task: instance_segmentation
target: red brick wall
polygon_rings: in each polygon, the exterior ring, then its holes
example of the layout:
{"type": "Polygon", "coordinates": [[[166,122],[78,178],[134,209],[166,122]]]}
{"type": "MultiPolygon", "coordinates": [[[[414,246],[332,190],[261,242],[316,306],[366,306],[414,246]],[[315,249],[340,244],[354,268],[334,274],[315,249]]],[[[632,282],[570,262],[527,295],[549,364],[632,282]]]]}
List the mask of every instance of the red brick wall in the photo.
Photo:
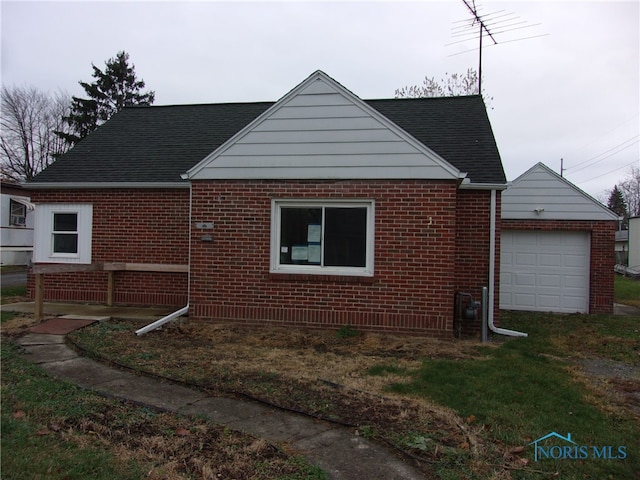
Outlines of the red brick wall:
{"type": "MultiPolygon", "coordinates": [[[[117,262],[172,264],[188,264],[188,241],[189,189],[109,189],[103,190],[31,191],[32,203],[89,203],[93,204],[92,263],[117,262]]],[[[184,273],[121,272],[115,272],[115,284],[114,301],[119,304],[140,305],[169,305],[184,306],[187,301],[187,289],[188,275],[184,273]]],[[[44,275],[46,301],[71,301],[105,303],[107,298],[107,272],[100,271],[44,275]]],[[[29,278],[29,291],[33,296],[33,279],[29,278]]]]}
{"type": "MultiPolygon", "coordinates": [[[[489,287],[490,222],[491,192],[483,190],[460,190],[457,197],[456,216],[456,229],[455,288],[456,292],[470,293],[476,301],[481,301],[482,287],[489,287]]],[[[498,325],[499,315],[499,303],[500,227],[500,192],[496,193],[496,252],[494,286],[495,290],[493,307],[494,313],[494,323],[498,325]]],[[[477,320],[464,320],[460,322],[456,318],[456,334],[459,330],[465,336],[480,334],[481,328],[480,311],[477,320]]]]}
{"type": "Polygon", "coordinates": [[[364,330],[412,332],[450,338],[453,330],[453,307],[456,236],[456,184],[428,181],[314,181],[194,182],[192,222],[215,222],[212,232],[191,228],[191,275],[190,316],[199,319],[220,319],[262,324],[292,325],[314,327],[339,327],[348,324],[364,330]],[[271,198],[292,199],[370,199],[375,200],[375,273],[373,278],[284,274],[270,274],[271,198]],[[202,242],[203,233],[211,233],[214,242],[202,242]]]}
{"type": "Polygon", "coordinates": [[[586,231],[591,233],[590,276],[589,303],[589,313],[596,314],[608,314],[613,312],[614,288],[614,275],[615,253],[614,255],[616,221],[562,221],[540,220],[517,220],[503,219],[502,228],[506,230],[575,231],[586,231]]]}

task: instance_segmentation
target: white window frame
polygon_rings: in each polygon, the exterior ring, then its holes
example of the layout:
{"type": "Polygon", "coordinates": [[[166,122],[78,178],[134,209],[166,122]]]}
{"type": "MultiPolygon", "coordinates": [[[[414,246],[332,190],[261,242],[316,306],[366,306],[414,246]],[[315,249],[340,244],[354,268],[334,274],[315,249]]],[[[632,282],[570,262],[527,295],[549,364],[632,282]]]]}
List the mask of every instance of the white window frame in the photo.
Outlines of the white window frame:
{"type": "Polygon", "coordinates": [[[79,226],[80,222],[80,217],[79,212],[63,211],[54,211],[51,213],[52,217],[51,248],[51,256],[59,257],[78,258],[80,249],[80,230],[79,226]],[[58,235],[75,235],[76,239],[76,252],[55,252],[55,237],[58,235]],[[59,231],[55,230],[55,216],[60,214],[72,214],[76,215],[76,229],[72,231],[59,231]]]}
{"type": "MultiPolygon", "coordinates": [[[[375,201],[370,199],[337,200],[323,199],[314,200],[302,199],[272,199],[271,218],[271,252],[270,273],[286,273],[297,274],[355,276],[372,277],[374,273],[375,215],[375,201]],[[280,264],[281,224],[281,211],[283,207],[294,208],[318,208],[327,207],[360,208],[367,207],[365,267],[345,267],[313,265],[280,264]]],[[[324,239],[324,225],[322,225],[322,235],[324,239]]]]}
{"type": "Polygon", "coordinates": [[[93,209],[92,204],[38,204],[36,208],[36,217],[34,241],[34,263],[67,263],[90,264],[92,259],[92,231],[93,209]],[[60,213],[64,214],[73,213],[77,214],[77,230],[73,232],[58,232],[66,234],[77,234],[77,253],[70,253],[54,252],[54,215],[60,213]]]}
{"type": "Polygon", "coordinates": [[[26,227],[27,206],[23,203],[13,199],[14,198],[10,198],[10,226],[26,227]],[[19,209],[20,213],[17,213],[19,209]]]}

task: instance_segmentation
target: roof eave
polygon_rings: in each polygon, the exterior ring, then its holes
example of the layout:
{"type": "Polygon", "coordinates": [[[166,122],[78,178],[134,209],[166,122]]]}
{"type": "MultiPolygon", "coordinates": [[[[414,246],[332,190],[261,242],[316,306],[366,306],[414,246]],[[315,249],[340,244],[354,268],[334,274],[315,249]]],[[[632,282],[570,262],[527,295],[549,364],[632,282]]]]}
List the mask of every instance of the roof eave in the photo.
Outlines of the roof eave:
{"type": "Polygon", "coordinates": [[[121,189],[125,188],[138,189],[163,189],[190,188],[190,182],[179,181],[177,182],[31,182],[24,185],[24,188],[31,190],[47,190],[70,189],[121,189]]]}
{"type": "Polygon", "coordinates": [[[476,190],[496,190],[503,191],[507,189],[508,185],[507,183],[479,183],[467,182],[463,181],[460,186],[459,189],[476,190]]]}

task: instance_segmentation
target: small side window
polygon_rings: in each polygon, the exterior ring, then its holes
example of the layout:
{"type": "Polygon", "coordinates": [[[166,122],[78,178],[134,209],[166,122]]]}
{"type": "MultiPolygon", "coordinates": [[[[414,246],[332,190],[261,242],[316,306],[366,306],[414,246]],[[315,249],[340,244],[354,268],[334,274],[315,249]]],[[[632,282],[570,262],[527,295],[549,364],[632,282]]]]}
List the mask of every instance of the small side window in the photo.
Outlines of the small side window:
{"type": "Polygon", "coordinates": [[[59,203],[61,204],[37,204],[35,210],[34,263],[69,263],[90,264],[92,260],[92,236],[93,208],[91,204],[59,203]]]}
{"type": "Polygon", "coordinates": [[[75,213],[53,213],[53,243],[53,253],[60,254],[78,254],[78,214],[74,212],[75,213]]]}
{"type": "Polygon", "coordinates": [[[18,202],[11,199],[10,202],[10,226],[26,226],[26,222],[27,208],[24,204],[18,202]]]}

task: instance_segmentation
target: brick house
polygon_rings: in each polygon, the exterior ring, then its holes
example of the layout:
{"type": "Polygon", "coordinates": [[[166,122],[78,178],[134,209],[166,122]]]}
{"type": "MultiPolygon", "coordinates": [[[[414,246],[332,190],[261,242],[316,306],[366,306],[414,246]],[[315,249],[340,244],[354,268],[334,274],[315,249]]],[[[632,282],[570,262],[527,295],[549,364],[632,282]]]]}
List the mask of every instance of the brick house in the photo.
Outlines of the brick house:
{"type": "MultiPolygon", "coordinates": [[[[488,285],[492,319],[497,320],[501,192],[506,186],[504,171],[481,96],[417,99],[362,100],[319,70],[276,102],[140,107],[125,108],[30,182],[31,199],[36,205],[36,234],[34,260],[36,267],[63,266],[44,275],[45,300],[148,305],[189,305],[190,319],[330,328],[349,324],[363,330],[406,332],[448,338],[454,333],[454,305],[457,292],[467,292],[479,299],[481,288],[488,285]]],[[[465,331],[477,330],[478,321],[461,322],[465,331]]]]}

